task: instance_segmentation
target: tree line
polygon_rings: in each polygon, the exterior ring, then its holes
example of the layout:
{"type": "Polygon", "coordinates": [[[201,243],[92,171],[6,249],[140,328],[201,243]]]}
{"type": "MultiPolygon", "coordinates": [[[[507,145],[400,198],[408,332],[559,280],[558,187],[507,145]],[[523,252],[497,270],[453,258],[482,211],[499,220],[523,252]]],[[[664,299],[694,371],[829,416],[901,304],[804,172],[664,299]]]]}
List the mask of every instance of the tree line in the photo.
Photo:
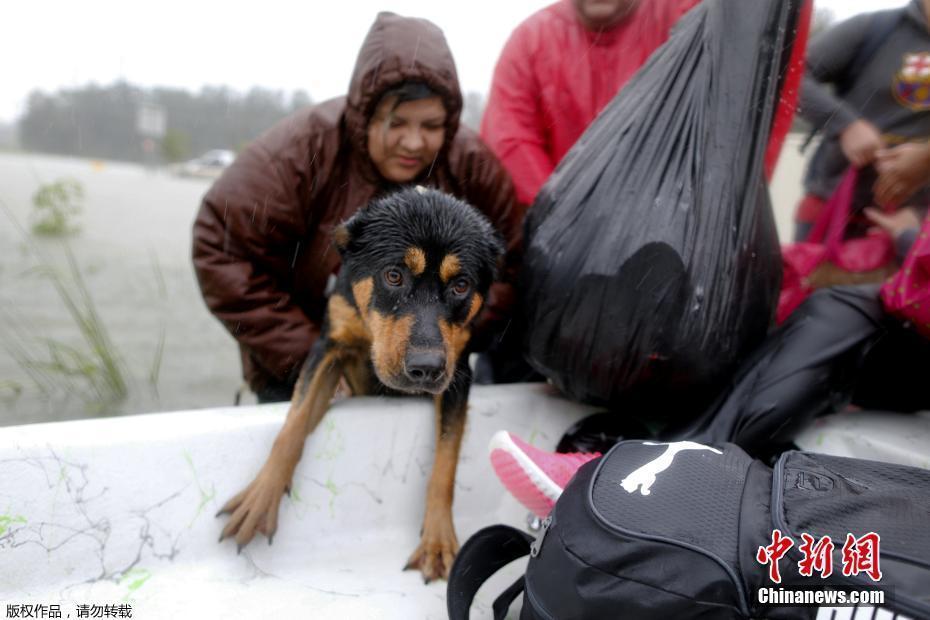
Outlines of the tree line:
{"type": "Polygon", "coordinates": [[[137,161],[156,159],[170,162],[183,160],[211,149],[220,148],[238,150],[286,115],[313,102],[304,90],[289,94],[257,87],[243,93],[224,87],[205,87],[196,92],[173,88],[142,88],[123,81],[107,86],[89,85],[78,88],[61,89],[51,93],[35,90],[29,95],[25,112],[17,124],[20,148],[30,151],[106,159],[137,161]],[[165,122],[165,132],[146,146],[137,126],[137,117],[141,106],[163,110],[165,122]]]}
{"type": "MultiPolygon", "coordinates": [[[[204,87],[198,93],[176,88],[142,88],[123,81],[102,87],[92,84],[78,88],[60,89],[54,92],[33,91],[28,98],[25,112],[18,122],[19,147],[27,151],[114,160],[175,162],[185,160],[211,149],[238,150],[288,114],[313,102],[305,91],[290,93],[256,87],[244,93],[225,87],[204,87]],[[140,107],[160,109],[164,113],[165,133],[145,146],[145,136],[140,134],[137,121],[140,107]]],[[[465,96],[465,109],[462,116],[462,123],[477,129],[484,106],[484,96],[470,91],[465,96]]]]}

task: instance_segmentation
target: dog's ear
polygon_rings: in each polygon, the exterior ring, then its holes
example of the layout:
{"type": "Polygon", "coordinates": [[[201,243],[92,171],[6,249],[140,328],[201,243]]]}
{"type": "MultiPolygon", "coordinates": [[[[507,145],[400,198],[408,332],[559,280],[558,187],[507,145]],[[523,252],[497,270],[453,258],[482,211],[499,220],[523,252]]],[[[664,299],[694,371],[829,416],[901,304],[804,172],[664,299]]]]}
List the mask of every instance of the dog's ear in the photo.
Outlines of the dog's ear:
{"type": "Polygon", "coordinates": [[[357,240],[361,235],[365,224],[366,216],[364,208],[350,218],[336,227],[333,232],[333,241],[340,254],[344,256],[352,245],[352,242],[357,240]]]}
{"type": "Polygon", "coordinates": [[[340,254],[344,254],[348,247],[351,237],[349,230],[345,223],[341,223],[333,230],[333,242],[340,254]]]}
{"type": "Polygon", "coordinates": [[[496,230],[492,228],[492,234],[488,241],[490,251],[498,262],[504,261],[503,260],[506,250],[504,239],[496,230]]]}
{"type": "Polygon", "coordinates": [[[499,278],[504,271],[506,254],[506,248],[502,237],[495,232],[495,234],[489,241],[490,248],[493,253],[494,259],[494,267],[493,274],[495,279],[499,278]]]}
{"type": "Polygon", "coordinates": [[[484,236],[486,251],[486,255],[490,260],[490,270],[492,279],[498,278],[503,271],[505,265],[506,245],[503,236],[491,225],[489,221],[485,221],[485,232],[484,236]]]}

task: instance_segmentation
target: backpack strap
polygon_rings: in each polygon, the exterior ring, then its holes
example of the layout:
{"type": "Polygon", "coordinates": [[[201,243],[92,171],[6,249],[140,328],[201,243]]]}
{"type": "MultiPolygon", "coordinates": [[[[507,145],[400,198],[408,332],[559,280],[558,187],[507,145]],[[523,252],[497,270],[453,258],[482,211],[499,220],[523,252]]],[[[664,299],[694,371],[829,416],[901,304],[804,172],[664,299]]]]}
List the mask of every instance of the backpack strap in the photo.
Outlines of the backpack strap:
{"type": "MultiPolygon", "coordinates": [[[[481,586],[500,569],[514,560],[529,554],[533,537],[526,533],[513,527],[502,525],[496,525],[482,529],[471,537],[460,549],[452,567],[448,581],[447,592],[447,609],[450,620],[468,620],[470,608],[475,595],[481,586]]],[[[522,577],[497,598],[493,606],[496,619],[503,618],[510,604],[523,589],[522,577]]]]}
{"type": "Polygon", "coordinates": [[[509,609],[514,600],[525,590],[525,577],[521,575],[517,580],[496,598],[492,606],[495,620],[504,620],[509,609]]]}

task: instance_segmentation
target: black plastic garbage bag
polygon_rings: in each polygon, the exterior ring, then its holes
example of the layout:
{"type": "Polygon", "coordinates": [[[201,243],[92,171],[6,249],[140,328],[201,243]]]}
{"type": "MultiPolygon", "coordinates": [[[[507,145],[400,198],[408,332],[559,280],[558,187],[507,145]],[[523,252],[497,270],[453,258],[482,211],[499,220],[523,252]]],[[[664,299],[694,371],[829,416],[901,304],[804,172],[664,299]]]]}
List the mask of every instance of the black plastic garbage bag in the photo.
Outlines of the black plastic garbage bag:
{"type": "Polygon", "coordinates": [[[686,406],[692,413],[708,402],[728,378],[738,361],[762,341],[774,315],[781,279],[779,246],[763,170],[766,148],[802,13],[802,0],[706,0],[682,19],[672,36],[590,126],[541,191],[526,220],[527,249],[522,280],[522,311],[527,327],[527,360],[572,398],[614,406],[641,402],[653,410],[686,406]]]}

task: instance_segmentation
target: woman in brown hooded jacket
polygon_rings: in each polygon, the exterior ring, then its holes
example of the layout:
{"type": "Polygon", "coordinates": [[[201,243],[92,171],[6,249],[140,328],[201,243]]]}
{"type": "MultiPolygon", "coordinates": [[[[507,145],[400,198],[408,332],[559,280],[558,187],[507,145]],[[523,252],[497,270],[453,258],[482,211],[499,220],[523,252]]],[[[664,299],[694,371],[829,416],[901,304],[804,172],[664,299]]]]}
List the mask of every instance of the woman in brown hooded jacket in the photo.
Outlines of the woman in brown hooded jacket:
{"type": "MultiPolygon", "coordinates": [[[[325,291],[330,276],[339,267],[339,256],[332,243],[332,229],[371,200],[403,184],[415,183],[444,190],[478,207],[495,225],[508,244],[508,273],[512,273],[519,232],[519,219],[513,186],[503,167],[472,131],[459,125],[462,100],[453,58],[441,30],[427,20],[379,13],[360,50],[347,96],[329,100],[289,116],[251,143],[205,195],[193,228],[193,262],[205,303],[240,344],[244,377],[261,401],[287,400],[303,360],[318,337],[325,307],[325,291]]],[[[500,319],[510,286],[498,284],[492,292],[483,323],[500,319]]]]}

